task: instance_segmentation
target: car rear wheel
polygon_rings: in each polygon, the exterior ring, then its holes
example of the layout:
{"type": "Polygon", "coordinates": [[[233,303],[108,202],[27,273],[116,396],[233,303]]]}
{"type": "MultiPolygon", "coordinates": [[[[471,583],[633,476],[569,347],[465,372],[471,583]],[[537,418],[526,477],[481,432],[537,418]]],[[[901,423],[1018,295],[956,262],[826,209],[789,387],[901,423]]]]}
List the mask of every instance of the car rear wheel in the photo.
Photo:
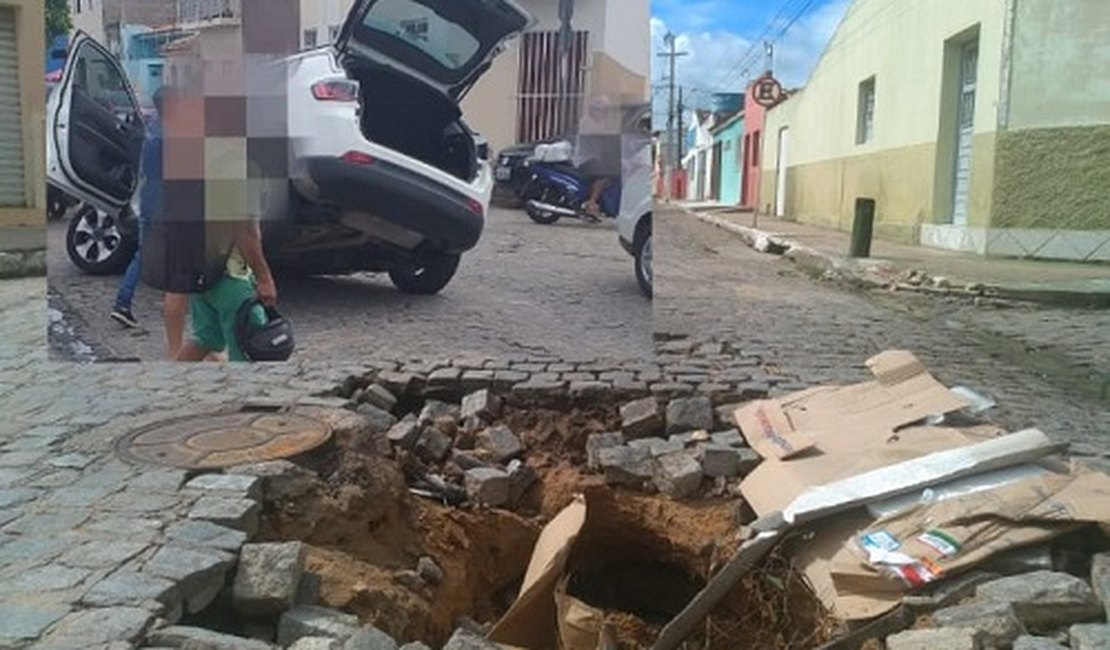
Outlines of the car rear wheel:
{"type": "Polygon", "coordinates": [[[441,291],[452,279],[458,268],[461,257],[456,254],[443,253],[427,259],[421,267],[394,268],[389,271],[389,275],[394,285],[402,292],[417,295],[434,295],[441,291]]]}
{"type": "Polygon", "coordinates": [[[643,229],[637,236],[634,250],[636,277],[642,292],[648,299],[653,297],[653,258],[652,235],[649,223],[647,228],[643,229]]]}
{"type": "Polygon", "coordinates": [[[119,274],[125,270],[136,251],[138,243],[135,237],[126,235],[114,217],[85,203],[77,211],[70,222],[67,232],[66,244],[67,252],[72,262],[83,272],[93,275],[108,275],[119,274]]]}

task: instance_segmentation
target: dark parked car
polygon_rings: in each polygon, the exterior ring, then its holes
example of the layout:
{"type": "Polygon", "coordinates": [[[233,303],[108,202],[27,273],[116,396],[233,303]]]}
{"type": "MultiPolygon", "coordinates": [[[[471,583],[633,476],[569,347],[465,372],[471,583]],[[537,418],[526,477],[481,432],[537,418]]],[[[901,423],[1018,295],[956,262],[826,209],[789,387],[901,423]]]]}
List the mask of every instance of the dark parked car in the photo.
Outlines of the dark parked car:
{"type": "Polygon", "coordinates": [[[544,144],[551,144],[566,139],[557,137],[530,143],[519,144],[508,147],[500,151],[494,169],[495,179],[494,200],[500,204],[519,208],[521,204],[519,193],[530,176],[522,168],[522,163],[533,155],[537,146],[544,144]]]}

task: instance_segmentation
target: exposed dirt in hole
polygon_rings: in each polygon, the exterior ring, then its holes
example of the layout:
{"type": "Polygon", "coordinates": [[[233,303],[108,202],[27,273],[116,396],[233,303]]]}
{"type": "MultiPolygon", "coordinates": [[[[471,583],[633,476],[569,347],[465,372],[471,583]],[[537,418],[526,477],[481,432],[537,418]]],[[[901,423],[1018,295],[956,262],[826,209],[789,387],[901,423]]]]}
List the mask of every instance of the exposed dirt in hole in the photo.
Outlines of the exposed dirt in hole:
{"type": "MultiPolygon", "coordinates": [[[[578,494],[586,493],[590,508],[586,528],[568,564],[570,594],[604,610],[622,648],[650,647],[665,622],[678,613],[736,548],[741,512],[736,500],[708,499],[677,502],[665,497],[608,488],[599,476],[583,473],[586,437],[591,433],[616,430],[620,425],[615,405],[565,411],[508,409],[496,424],[508,424],[527,445],[526,458],[539,477],[515,511],[448,507],[410,494],[396,462],[380,456],[366,440],[338,439],[333,444],[297,461],[321,477],[313,491],[279,503],[265,504],[262,540],[302,540],[308,544],[307,570],[321,577],[320,604],[356,613],[402,642],[420,640],[437,647],[447,640],[462,615],[487,624],[502,616],[516,596],[540,529],[578,494]],[[441,585],[421,584],[413,570],[421,556],[432,557],[445,574],[441,585]]],[[[773,559],[744,582],[711,617],[704,631],[697,635],[698,648],[811,648],[830,637],[819,604],[783,559],[773,559]]]]}

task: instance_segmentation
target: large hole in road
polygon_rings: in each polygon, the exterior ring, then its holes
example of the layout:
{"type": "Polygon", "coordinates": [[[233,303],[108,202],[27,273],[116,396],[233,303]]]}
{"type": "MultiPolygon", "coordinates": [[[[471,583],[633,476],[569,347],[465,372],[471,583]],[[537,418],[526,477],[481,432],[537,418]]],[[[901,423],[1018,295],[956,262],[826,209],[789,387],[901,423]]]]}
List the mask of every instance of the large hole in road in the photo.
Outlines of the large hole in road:
{"type": "MultiPolygon", "coordinates": [[[[491,425],[507,424],[525,443],[527,463],[536,471],[536,480],[511,509],[447,505],[409,492],[411,473],[403,457],[391,458],[364,438],[337,437],[319,449],[291,460],[311,473],[311,486],[277,495],[267,494],[258,541],[303,541],[307,547],[306,571],[318,584],[318,604],[351,612],[393,636],[398,642],[419,641],[441,648],[464,616],[486,626],[499,620],[516,598],[541,529],[578,494],[586,494],[589,505],[587,524],[567,563],[567,594],[603,611],[621,649],[651,646],[665,623],[681,610],[736,548],[738,528],[746,522],[735,498],[704,496],[683,500],[606,485],[602,477],[585,470],[587,435],[619,429],[618,403],[599,403],[587,407],[545,408],[507,407],[491,425]],[[442,571],[442,581],[427,580],[416,570],[421,558],[431,558],[442,571]]],[[[773,554],[713,611],[688,648],[812,648],[833,636],[828,618],[814,595],[781,555],[773,554]]],[[[410,401],[393,410],[398,417],[421,409],[421,401],[410,401]]]]}

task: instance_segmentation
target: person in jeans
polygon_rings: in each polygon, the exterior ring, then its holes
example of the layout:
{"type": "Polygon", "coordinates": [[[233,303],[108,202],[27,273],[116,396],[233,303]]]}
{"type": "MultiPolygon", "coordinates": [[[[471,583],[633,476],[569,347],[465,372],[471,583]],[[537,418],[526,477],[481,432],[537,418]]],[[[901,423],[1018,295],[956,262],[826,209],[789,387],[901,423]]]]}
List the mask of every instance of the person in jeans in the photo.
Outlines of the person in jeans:
{"type": "MultiPolygon", "coordinates": [[[[137,249],[127,269],[119,287],[111,317],[126,328],[136,328],[139,324],[132,311],[134,296],[140,279],[141,263],[141,245],[143,234],[149,227],[151,221],[162,213],[163,189],[163,142],[162,121],[165,93],[164,89],[159,89],[153,96],[155,114],[149,122],[141,159],[141,170],[142,178],[139,196],[138,227],[140,245],[137,249]]],[[[186,294],[168,293],[164,293],[163,316],[166,333],[168,358],[175,359],[182,347],[188,298],[186,294]]]]}

